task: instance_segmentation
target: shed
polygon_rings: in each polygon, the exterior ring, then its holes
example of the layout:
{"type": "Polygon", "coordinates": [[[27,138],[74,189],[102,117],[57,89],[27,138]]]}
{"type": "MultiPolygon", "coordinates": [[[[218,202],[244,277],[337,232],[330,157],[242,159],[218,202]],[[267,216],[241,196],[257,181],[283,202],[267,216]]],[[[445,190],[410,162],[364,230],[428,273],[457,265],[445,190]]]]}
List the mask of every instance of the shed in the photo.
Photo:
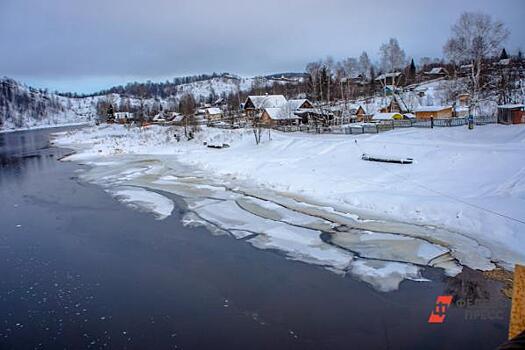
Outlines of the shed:
{"type": "Polygon", "coordinates": [[[506,105],[500,105],[496,108],[498,108],[498,123],[507,124],[525,124],[525,104],[508,104],[506,105]]]}
{"type": "Polygon", "coordinates": [[[420,106],[415,110],[416,120],[428,120],[432,118],[437,119],[448,119],[453,117],[453,110],[452,106],[420,106]]]}
{"type": "Polygon", "coordinates": [[[403,115],[399,113],[377,113],[373,115],[372,120],[376,121],[393,120],[400,120],[404,119],[403,115]]]}

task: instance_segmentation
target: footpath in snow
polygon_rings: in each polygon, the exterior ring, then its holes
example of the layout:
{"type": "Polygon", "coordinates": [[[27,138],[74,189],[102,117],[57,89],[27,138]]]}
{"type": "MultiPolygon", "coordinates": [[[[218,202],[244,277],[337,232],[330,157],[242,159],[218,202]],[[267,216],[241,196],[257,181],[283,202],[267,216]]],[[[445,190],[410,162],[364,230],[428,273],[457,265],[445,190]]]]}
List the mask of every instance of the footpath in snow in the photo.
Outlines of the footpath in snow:
{"type": "Polygon", "coordinates": [[[56,144],[78,150],[69,160],[93,165],[83,176],[86,180],[99,184],[123,203],[154,212],[158,220],[170,215],[173,204],[162,192],[175,193],[187,202],[188,212],[184,219],[186,224],[205,224],[216,234],[227,234],[246,241],[258,248],[280,250],[289,258],[323,266],[335,272],[352,274],[381,290],[395,290],[403,279],[423,280],[419,272],[426,266],[441,267],[450,275],[456,275],[464,266],[487,271],[498,265],[511,269],[515,263],[525,261],[525,126],[486,125],[470,130],[466,128],[402,129],[375,135],[314,135],[271,132],[256,146],[251,130],[229,130],[203,129],[194,140],[177,142],[174,135],[182,130],[157,126],[144,129],[105,125],[57,134],[56,144]],[[406,165],[361,161],[362,153],[414,158],[414,163],[406,165]],[[212,149],[203,145],[203,141],[230,144],[228,149],[212,149]]]}

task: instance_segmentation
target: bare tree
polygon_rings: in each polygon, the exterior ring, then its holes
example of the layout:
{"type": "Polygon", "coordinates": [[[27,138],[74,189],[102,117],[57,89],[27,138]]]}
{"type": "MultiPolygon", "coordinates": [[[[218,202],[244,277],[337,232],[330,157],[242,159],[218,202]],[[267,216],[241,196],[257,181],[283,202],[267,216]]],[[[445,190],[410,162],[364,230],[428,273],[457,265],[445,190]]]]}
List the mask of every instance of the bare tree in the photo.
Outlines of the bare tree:
{"type": "Polygon", "coordinates": [[[502,22],[493,20],[490,15],[479,12],[464,12],[455,24],[451,27],[451,35],[444,47],[444,52],[448,58],[456,64],[467,63],[471,64],[469,76],[471,84],[471,99],[473,104],[476,104],[479,99],[479,93],[481,89],[482,67],[483,61],[488,58],[497,55],[501,48],[501,44],[507,39],[509,32],[502,22]]]}
{"type": "Polygon", "coordinates": [[[406,62],[406,56],[404,50],[400,46],[398,40],[395,38],[391,38],[388,43],[381,44],[380,51],[381,68],[386,72],[393,72],[397,69],[404,67],[406,62]]]}
{"type": "Polygon", "coordinates": [[[359,73],[365,78],[369,78],[370,73],[370,69],[372,65],[372,64],[366,51],[363,51],[359,58],[359,62],[358,69],[359,73]]]}
{"type": "Polygon", "coordinates": [[[196,105],[194,98],[192,94],[187,93],[181,97],[179,104],[179,110],[184,116],[184,130],[185,136],[189,139],[193,138],[193,132],[196,131],[195,109],[196,105]],[[188,131],[188,127],[191,127],[190,131],[188,131]]]}

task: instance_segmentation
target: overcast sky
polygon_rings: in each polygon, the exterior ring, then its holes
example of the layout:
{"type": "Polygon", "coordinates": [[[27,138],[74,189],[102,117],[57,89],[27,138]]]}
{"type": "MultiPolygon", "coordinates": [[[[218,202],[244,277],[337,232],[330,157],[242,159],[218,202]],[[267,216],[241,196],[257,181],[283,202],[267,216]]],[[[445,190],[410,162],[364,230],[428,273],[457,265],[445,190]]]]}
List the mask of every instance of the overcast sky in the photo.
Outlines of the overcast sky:
{"type": "Polygon", "coordinates": [[[246,76],[289,71],[303,71],[306,63],[330,55],[337,59],[350,56],[357,56],[365,49],[375,61],[380,44],[395,36],[408,55],[418,59],[423,56],[441,57],[443,45],[449,35],[450,27],[463,11],[483,11],[504,22],[512,33],[505,45],[511,53],[525,48],[525,0],[417,0],[294,0],[216,0],[0,0],[0,73],[36,86],[65,91],[89,92],[134,80],[148,80],[161,81],[182,75],[228,71],[246,76]]]}

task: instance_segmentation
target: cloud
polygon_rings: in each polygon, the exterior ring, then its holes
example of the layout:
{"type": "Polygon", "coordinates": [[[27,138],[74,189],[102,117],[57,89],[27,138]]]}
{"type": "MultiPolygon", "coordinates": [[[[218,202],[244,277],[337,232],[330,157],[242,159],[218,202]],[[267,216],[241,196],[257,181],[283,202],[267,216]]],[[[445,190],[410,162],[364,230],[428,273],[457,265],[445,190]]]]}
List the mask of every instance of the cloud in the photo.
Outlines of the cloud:
{"type": "Polygon", "coordinates": [[[61,0],[1,0],[0,5],[0,73],[32,81],[79,81],[79,90],[82,81],[88,79],[106,80],[113,77],[144,79],[162,79],[178,75],[219,71],[230,71],[246,75],[284,71],[300,71],[308,61],[331,55],[337,58],[357,55],[365,49],[374,58],[381,43],[395,36],[410,56],[441,56],[441,49],[449,33],[449,28],[463,10],[483,10],[504,21],[513,32],[508,47],[512,50],[524,44],[525,25],[521,19],[525,4],[522,0],[512,0],[501,2],[468,0],[460,2],[449,0],[438,2],[428,0],[414,1],[399,0],[395,5],[390,1],[288,0],[224,0],[220,1],[116,0],[71,1],[61,0]]]}

